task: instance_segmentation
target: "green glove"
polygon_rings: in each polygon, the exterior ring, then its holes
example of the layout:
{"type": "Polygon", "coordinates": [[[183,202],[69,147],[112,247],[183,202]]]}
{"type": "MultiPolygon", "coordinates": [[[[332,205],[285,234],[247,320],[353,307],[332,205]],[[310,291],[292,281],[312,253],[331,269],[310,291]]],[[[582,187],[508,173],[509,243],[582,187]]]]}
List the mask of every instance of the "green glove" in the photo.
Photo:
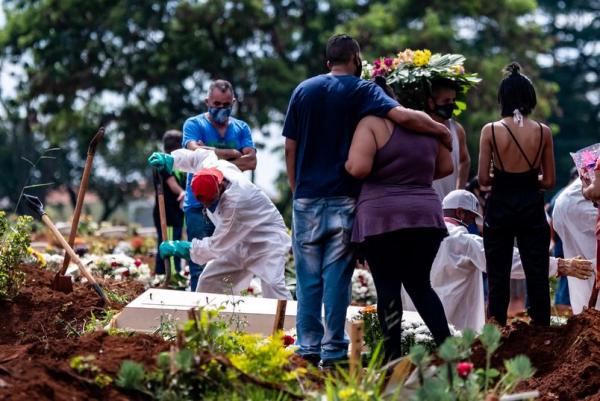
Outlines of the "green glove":
{"type": "Polygon", "coordinates": [[[190,254],[191,242],[185,241],[163,241],[159,247],[159,252],[162,259],[172,256],[179,257],[188,260],[190,259],[190,254]]]}
{"type": "Polygon", "coordinates": [[[171,174],[173,170],[174,160],[173,156],[165,153],[155,152],[148,158],[148,164],[152,167],[158,168],[159,170],[163,170],[170,174],[171,174]]]}

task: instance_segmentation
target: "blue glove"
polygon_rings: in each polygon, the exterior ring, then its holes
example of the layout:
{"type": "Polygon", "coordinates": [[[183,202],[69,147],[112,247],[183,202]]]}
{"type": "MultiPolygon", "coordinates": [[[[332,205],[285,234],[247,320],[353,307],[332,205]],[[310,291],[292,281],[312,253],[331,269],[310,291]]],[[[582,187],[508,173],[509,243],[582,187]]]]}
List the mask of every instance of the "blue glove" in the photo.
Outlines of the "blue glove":
{"type": "Polygon", "coordinates": [[[159,252],[162,259],[172,256],[179,257],[188,260],[190,259],[190,254],[191,242],[185,241],[163,241],[159,247],[159,252]]]}
{"type": "Polygon", "coordinates": [[[164,170],[169,174],[171,174],[173,170],[174,160],[173,156],[165,153],[155,152],[148,158],[148,164],[152,167],[154,167],[160,170],[164,170]]]}

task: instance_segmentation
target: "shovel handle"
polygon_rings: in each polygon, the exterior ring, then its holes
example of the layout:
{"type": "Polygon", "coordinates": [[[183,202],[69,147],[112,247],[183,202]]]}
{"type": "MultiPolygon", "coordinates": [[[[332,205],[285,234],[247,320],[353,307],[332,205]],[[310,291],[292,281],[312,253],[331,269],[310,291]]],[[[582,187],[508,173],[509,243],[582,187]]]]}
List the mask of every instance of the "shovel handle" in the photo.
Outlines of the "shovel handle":
{"type": "MultiPolygon", "coordinates": [[[[161,234],[163,241],[168,241],[168,236],[167,223],[165,202],[164,195],[164,191],[162,179],[157,169],[154,169],[153,171],[157,194],[159,211],[159,218],[160,222],[161,234]]],[[[164,267],[166,276],[165,279],[165,286],[168,286],[171,280],[171,271],[170,258],[164,258],[164,267]]]]}
{"type": "MultiPolygon", "coordinates": [[[[104,127],[100,127],[98,131],[92,139],[89,145],[86,161],[78,193],[75,209],[72,220],[71,228],[68,241],[68,243],[72,248],[77,234],[79,220],[80,218],[86,192],[88,187],[94,156],[97,146],[104,136],[104,127]]],[[[63,265],[59,273],[60,275],[64,275],[70,262],[71,258],[67,253],[63,261],[63,265]]]]}
{"type": "Polygon", "coordinates": [[[50,229],[54,236],[59,242],[65,251],[68,256],[77,264],[81,273],[92,285],[97,284],[96,280],[93,277],[87,270],[77,255],[58,230],[47,215],[45,213],[41,218],[44,224],[50,229]]]}
{"type": "Polygon", "coordinates": [[[101,126],[97,132],[92,139],[88,147],[88,155],[94,155],[97,147],[100,142],[103,138],[105,133],[105,129],[101,126]]]}

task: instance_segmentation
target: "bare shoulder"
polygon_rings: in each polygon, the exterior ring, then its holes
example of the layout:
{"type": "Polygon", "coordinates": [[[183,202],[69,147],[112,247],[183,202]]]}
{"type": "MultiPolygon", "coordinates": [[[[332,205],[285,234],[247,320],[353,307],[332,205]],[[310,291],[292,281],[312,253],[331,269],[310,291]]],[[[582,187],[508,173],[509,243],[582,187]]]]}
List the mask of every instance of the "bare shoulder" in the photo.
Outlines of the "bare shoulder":
{"type": "Polygon", "coordinates": [[[491,122],[484,125],[481,131],[481,136],[484,137],[488,137],[491,135],[493,122],[491,122]]]}
{"type": "Polygon", "coordinates": [[[548,138],[550,138],[552,137],[552,133],[551,128],[547,125],[543,123],[540,123],[540,124],[542,128],[543,135],[548,138]]]}
{"type": "Polygon", "coordinates": [[[370,115],[361,119],[357,127],[357,129],[370,129],[374,130],[380,127],[385,126],[386,122],[386,120],[387,119],[379,117],[370,115]]]}

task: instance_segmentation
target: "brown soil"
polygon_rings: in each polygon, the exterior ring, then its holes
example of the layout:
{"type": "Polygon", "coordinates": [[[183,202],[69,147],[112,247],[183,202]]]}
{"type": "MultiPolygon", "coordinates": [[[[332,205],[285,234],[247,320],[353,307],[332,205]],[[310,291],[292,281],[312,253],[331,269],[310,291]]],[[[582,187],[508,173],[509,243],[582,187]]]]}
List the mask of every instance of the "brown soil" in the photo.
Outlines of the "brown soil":
{"type": "MultiPolygon", "coordinates": [[[[89,287],[75,284],[72,294],[65,294],[52,290],[49,285],[55,273],[26,265],[27,281],[19,296],[11,301],[0,302],[0,400],[112,400],[141,399],[138,394],[127,394],[112,386],[101,389],[93,383],[93,375],[80,375],[68,366],[71,358],[80,355],[95,355],[93,363],[104,373],[114,378],[123,360],[131,359],[152,367],[156,353],[169,349],[169,345],[160,338],[142,334],[110,336],[100,331],[80,336],[82,328],[92,312],[98,315],[102,312],[98,297],[89,287]]],[[[143,291],[142,284],[131,281],[119,282],[105,280],[102,287],[121,295],[125,295],[131,300],[143,291]]],[[[121,310],[122,305],[111,303],[104,308],[121,310]]]]}
{"type": "MultiPolygon", "coordinates": [[[[582,314],[572,317],[565,326],[544,328],[533,326],[520,321],[503,330],[502,344],[492,359],[492,365],[498,368],[502,368],[502,360],[511,358],[521,353],[528,356],[536,370],[534,377],[518,386],[518,390],[538,390],[543,395],[536,400],[548,401],[552,400],[569,401],[579,400],[594,401],[600,400],[600,310],[586,310],[582,314]]],[[[485,355],[483,349],[479,345],[475,349],[473,361],[476,366],[485,366],[485,355]]]]}

